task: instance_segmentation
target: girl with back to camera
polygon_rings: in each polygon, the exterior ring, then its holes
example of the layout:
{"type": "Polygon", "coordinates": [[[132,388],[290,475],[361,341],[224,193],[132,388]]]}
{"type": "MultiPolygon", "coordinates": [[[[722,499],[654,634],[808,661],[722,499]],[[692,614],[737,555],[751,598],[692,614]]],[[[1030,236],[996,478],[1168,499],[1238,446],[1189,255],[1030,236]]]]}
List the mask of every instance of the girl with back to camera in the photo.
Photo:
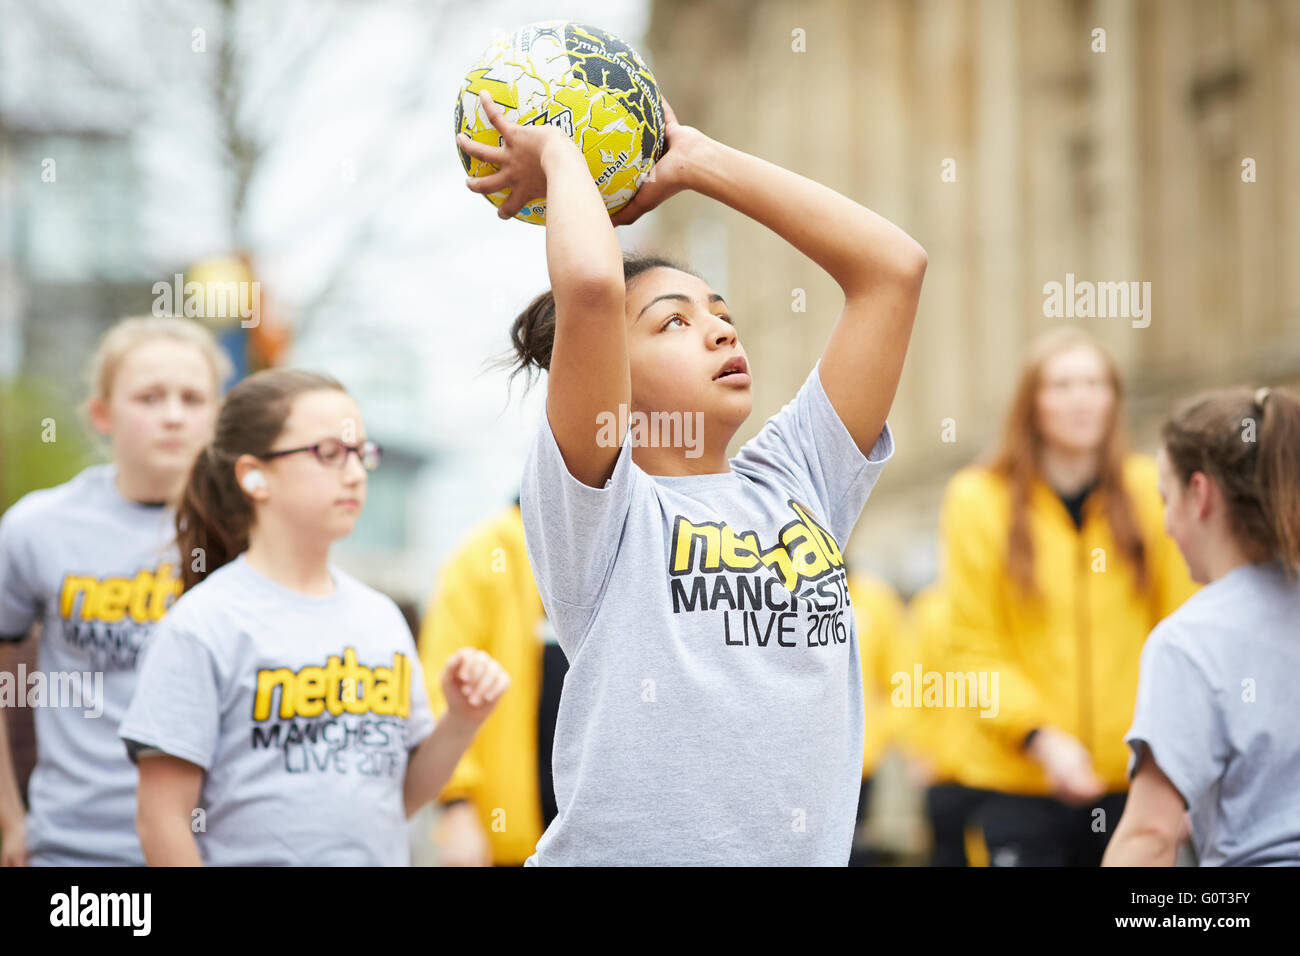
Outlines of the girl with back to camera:
{"type": "Polygon", "coordinates": [[[499,168],[468,183],[475,192],[512,191],[498,214],[508,219],[530,198],[546,196],[546,258],[552,287],[516,319],[512,333],[520,365],[549,371],[546,411],[525,467],[521,493],[527,548],[548,613],[570,664],[557,721],[553,764],[558,812],[528,864],[845,864],[849,858],[863,759],[863,688],[841,549],[894,446],[886,419],[901,372],[927,259],[920,246],[896,226],[829,188],[712,140],[664,109],[669,149],[631,203],[611,219],[575,143],[554,126],[516,126],[484,92],[480,103],[504,142],[492,148],[458,137],[459,148],[499,168]],[[727,303],[704,279],[666,259],[623,255],[614,232],[682,189],[694,189],[767,226],[825,269],[844,292],[845,304],[820,361],[794,397],[730,462],[726,446],[751,412],[751,372],[727,303]],[[618,424],[654,414],[681,427],[663,443],[618,424]],[[687,448],[684,415],[700,423],[701,443],[687,448]]]}
{"type": "Polygon", "coordinates": [[[1206,586],[1153,630],[1143,650],[1135,717],[1125,740],[1131,746],[1129,799],[1104,861],[1106,865],[1173,865],[1186,811],[1200,865],[1300,865],[1300,696],[1295,692],[1300,670],[1300,397],[1288,390],[1234,388],[1198,395],[1181,402],[1163,428],[1159,465],[1166,526],[1185,557],[1194,579],[1206,586]]]}
{"type": "Polygon", "coordinates": [[[37,760],[28,785],[30,812],[25,814],[15,780],[4,717],[0,713],[0,865],[139,865],[144,862],[134,827],[136,775],[116,735],[137,681],[138,658],[182,587],[175,544],[174,509],[195,455],[211,437],[223,383],[231,365],[210,333],[189,319],[145,316],[123,319],[104,334],[89,365],[90,392],[84,409],[93,429],[111,441],[111,462],[92,465],[65,483],[25,495],[0,519],[0,659],[5,641],[22,641],[35,620],[43,622],[37,660],[49,689],[76,678],[72,700],[34,709],[37,760]]]}
{"type": "Polygon", "coordinates": [[[169,614],[143,662],[139,684],[119,733],[139,768],[138,833],[149,865],[409,865],[406,818],[437,793],[510,680],[487,654],[472,650],[452,656],[441,676],[450,709],[435,727],[412,635],[395,603],[329,563],[331,544],[350,532],[365,503],[367,472],[379,465],[380,449],[368,439],[356,403],[335,379],[315,373],[278,368],[253,374],[232,389],[221,409],[213,442],[196,460],[176,515],[186,591],[169,614]]]}

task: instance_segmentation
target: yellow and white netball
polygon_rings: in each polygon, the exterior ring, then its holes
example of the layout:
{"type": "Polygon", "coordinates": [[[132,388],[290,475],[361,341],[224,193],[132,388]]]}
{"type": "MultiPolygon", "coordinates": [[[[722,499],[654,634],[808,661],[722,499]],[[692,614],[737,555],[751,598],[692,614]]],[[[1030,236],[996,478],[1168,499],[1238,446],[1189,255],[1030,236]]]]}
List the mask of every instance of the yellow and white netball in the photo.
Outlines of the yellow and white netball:
{"type": "MultiPolygon", "coordinates": [[[[478,92],[486,89],[510,121],[522,125],[548,123],[561,127],[578,144],[611,215],[629,203],[667,146],[662,100],[656,81],[639,54],[625,42],[597,27],[561,20],[532,23],[493,43],[467,76],[455,109],[456,134],[463,132],[478,142],[500,147],[501,137],[481,109],[478,92]]],[[[545,201],[538,196],[536,201],[525,204],[515,218],[538,224],[545,223],[545,201]]],[[[495,171],[497,167],[472,157],[458,147],[461,162],[470,176],[479,177],[495,171]]],[[[509,195],[509,188],[486,196],[498,208],[509,195]]]]}

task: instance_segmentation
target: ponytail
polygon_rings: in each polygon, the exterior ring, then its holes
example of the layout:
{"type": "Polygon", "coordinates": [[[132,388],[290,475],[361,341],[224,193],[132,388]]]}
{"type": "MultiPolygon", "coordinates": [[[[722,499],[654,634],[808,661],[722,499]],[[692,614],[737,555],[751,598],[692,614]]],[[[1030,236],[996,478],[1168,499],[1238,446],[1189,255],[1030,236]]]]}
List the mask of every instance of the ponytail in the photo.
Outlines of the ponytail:
{"type": "Polygon", "coordinates": [[[1161,432],[1167,455],[1183,486],[1197,470],[1211,477],[1220,488],[1227,504],[1229,524],[1239,544],[1250,553],[1268,559],[1280,559],[1289,577],[1300,574],[1300,398],[1290,390],[1240,387],[1196,395],[1179,405],[1161,432]]]}
{"type": "Polygon", "coordinates": [[[1255,397],[1260,410],[1260,419],[1256,469],[1258,492],[1266,523],[1271,531],[1273,550],[1281,559],[1290,576],[1300,573],[1300,397],[1285,390],[1259,389],[1255,397]]]}
{"type": "Polygon", "coordinates": [[[191,468],[176,514],[177,540],[180,556],[183,591],[188,591],[211,572],[231,561],[247,548],[255,517],[251,501],[238,485],[235,476],[235,463],[241,455],[266,456],[281,432],[297,397],[306,392],[325,389],[346,391],[337,380],[325,374],[289,369],[268,369],[245,378],[228,393],[219,414],[212,443],[201,452],[191,468]]]}
{"type": "Polygon", "coordinates": [[[251,503],[236,486],[233,461],[221,453],[213,442],[200,453],[191,469],[176,515],[177,539],[181,564],[183,591],[187,591],[201,581],[206,573],[231,561],[246,549],[253,516],[251,503]]]}

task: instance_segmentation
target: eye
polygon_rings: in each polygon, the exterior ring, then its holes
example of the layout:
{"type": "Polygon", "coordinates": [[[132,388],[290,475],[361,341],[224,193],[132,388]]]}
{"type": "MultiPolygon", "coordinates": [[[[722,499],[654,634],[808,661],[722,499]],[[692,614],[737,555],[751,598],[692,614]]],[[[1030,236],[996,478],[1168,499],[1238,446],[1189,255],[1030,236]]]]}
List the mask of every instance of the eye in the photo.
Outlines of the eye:
{"type": "Polygon", "coordinates": [[[684,326],[685,320],[681,314],[674,314],[665,321],[661,327],[661,331],[667,329],[670,324],[675,321],[681,321],[684,326]]]}
{"type": "Polygon", "coordinates": [[[342,444],[335,440],[328,440],[320,442],[317,449],[318,458],[325,464],[332,464],[338,461],[339,457],[344,451],[342,444]]]}

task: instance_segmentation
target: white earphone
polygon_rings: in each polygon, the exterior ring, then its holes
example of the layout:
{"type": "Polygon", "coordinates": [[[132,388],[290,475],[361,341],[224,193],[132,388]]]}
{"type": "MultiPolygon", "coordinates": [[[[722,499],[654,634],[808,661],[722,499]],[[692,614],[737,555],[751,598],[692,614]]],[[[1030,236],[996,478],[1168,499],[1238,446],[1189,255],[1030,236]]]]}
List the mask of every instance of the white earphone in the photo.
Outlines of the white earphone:
{"type": "Polygon", "coordinates": [[[266,487],[266,481],[260,470],[254,469],[246,473],[242,480],[241,485],[244,490],[251,494],[266,487]]]}

